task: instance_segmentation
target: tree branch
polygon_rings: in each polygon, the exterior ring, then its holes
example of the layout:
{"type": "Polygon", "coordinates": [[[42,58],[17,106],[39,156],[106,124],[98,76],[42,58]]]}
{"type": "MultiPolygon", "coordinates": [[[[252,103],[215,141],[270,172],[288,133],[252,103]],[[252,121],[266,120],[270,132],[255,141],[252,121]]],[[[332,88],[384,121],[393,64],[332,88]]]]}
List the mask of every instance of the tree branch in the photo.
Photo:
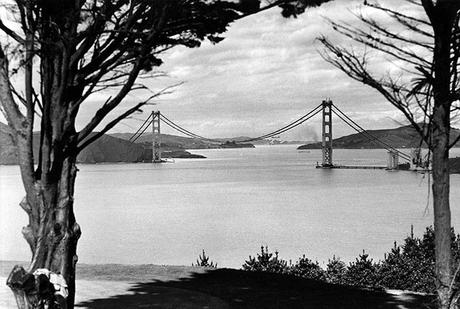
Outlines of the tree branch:
{"type": "Polygon", "coordinates": [[[16,131],[22,132],[20,131],[24,129],[24,123],[26,123],[26,118],[20,111],[16,103],[15,103],[10,85],[8,70],[8,61],[1,45],[0,46],[0,102],[5,113],[9,124],[16,131]]]}
{"type": "Polygon", "coordinates": [[[78,153],[100,137],[107,132],[117,124],[121,121],[129,116],[135,112],[140,110],[140,108],[148,103],[153,99],[163,95],[171,93],[170,90],[178,86],[183,83],[181,83],[167,87],[152,95],[142,102],[138,103],[133,107],[129,109],[107,124],[101,131],[94,134],[89,137],[85,140],[80,138],[80,143],[82,143],[78,145],[78,153]]]}
{"type": "Polygon", "coordinates": [[[327,19],[335,31],[357,42],[367,46],[373,49],[386,54],[399,60],[415,66],[418,65],[418,66],[429,67],[430,63],[422,57],[410,51],[406,48],[399,47],[394,43],[385,41],[366,32],[358,28],[350,26],[346,24],[340,24],[333,21],[329,19],[327,19]]]}
{"type": "Polygon", "coordinates": [[[401,111],[424,140],[428,141],[427,137],[422,128],[418,123],[413,114],[408,103],[400,96],[400,87],[395,84],[391,79],[385,83],[372,77],[366,68],[366,62],[365,57],[361,58],[357,56],[352,52],[334,45],[324,37],[318,38],[323,45],[334,57],[324,53],[319,53],[325,60],[338,68],[352,78],[370,86],[381,93],[391,104],[401,111]],[[392,89],[391,93],[388,89],[392,89]]]}
{"type": "Polygon", "coordinates": [[[80,142],[88,136],[97,126],[105,117],[108,113],[114,109],[122,100],[130,90],[136,79],[140,71],[141,67],[139,61],[134,65],[134,66],[129,76],[127,81],[115,97],[101,107],[96,113],[89,123],[79,132],[79,136],[78,141],[80,142]]]}
{"type": "Polygon", "coordinates": [[[0,20],[0,30],[1,30],[8,36],[12,38],[18,43],[22,45],[26,44],[25,43],[25,40],[15,32],[9,28],[3,23],[1,19],[0,20]]]}
{"type": "Polygon", "coordinates": [[[35,179],[33,173],[33,159],[32,148],[29,148],[30,140],[29,131],[30,133],[30,124],[25,116],[20,111],[14,100],[10,84],[8,73],[8,61],[1,45],[0,46],[0,102],[2,106],[2,110],[6,116],[8,123],[12,128],[15,133],[14,135],[16,144],[18,149],[18,155],[21,173],[24,186],[27,194],[31,194],[35,179]]]}

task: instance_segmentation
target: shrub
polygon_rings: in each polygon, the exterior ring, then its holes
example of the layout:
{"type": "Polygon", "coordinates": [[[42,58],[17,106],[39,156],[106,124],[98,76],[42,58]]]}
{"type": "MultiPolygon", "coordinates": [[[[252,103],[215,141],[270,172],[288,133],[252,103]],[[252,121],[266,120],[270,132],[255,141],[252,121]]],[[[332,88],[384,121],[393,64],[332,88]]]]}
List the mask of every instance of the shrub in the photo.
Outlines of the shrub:
{"type": "Polygon", "coordinates": [[[326,267],[326,281],[330,283],[337,284],[344,284],[345,282],[345,277],[347,269],[346,264],[334,255],[332,259],[329,259],[327,264],[326,267]]]}
{"type": "Polygon", "coordinates": [[[394,289],[407,289],[408,284],[408,275],[411,271],[411,267],[407,263],[406,259],[403,254],[400,246],[397,246],[395,241],[394,246],[388,254],[385,254],[385,257],[381,264],[379,268],[378,275],[379,284],[385,287],[390,287],[394,289]]]}
{"type": "Polygon", "coordinates": [[[304,256],[298,260],[295,264],[290,267],[289,273],[300,277],[317,280],[326,281],[326,274],[324,270],[320,266],[318,262],[314,262],[304,256]]]}
{"type": "MultiPolygon", "coordinates": [[[[348,265],[335,256],[327,262],[326,270],[322,269],[317,261],[313,262],[304,255],[293,265],[279,258],[277,251],[270,253],[267,247],[261,247],[261,253],[254,257],[249,256],[249,260],[243,265],[243,270],[254,271],[264,271],[278,273],[284,273],[306,278],[324,281],[335,284],[340,284],[359,287],[374,288],[385,288],[407,290],[418,292],[435,293],[435,274],[434,231],[431,226],[426,228],[422,238],[415,237],[411,227],[411,233],[404,241],[402,245],[395,243],[389,252],[384,255],[384,259],[376,263],[363,251],[356,260],[348,265]]],[[[455,261],[452,267],[457,268],[460,264],[460,236],[452,230],[452,253],[455,261]]]]}
{"type": "MultiPolygon", "coordinates": [[[[432,293],[436,292],[435,281],[435,262],[434,239],[434,231],[431,226],[426,228],[424,233],[422,239],[415,237],[414,236],[412,227],[410,236],[405,239],[403,245],[397,246],[395,241],[394,248],[383,259],[379,272],[380,284],[388,288],[410,290],[419,292],[432,293]]],[[[453,268],[460,262],[460,252],[459,248],[460,240],[460,236],[452,230],[451,236],[452,240],[452,252],[455,262],[453,268]]]]}
{"type": "Polygon", "coordinates": [[[379,276],[380,284],[387,288],[418,291],[430,293],[435,292],[434,271],[434,240],[432,236],[432,229],[428,227],[422,239],[414,237],[413,233],[405,239],[403,246],[397,246],[395,241],[393,249],[387,254],[386,254],[379,270],[379,276]]]}
{"type": "Polygon", "coordinates": [[[270,253],[266,245],[265,250],[263,246],[261,248],[261,254],[257,253],[257,257],[253,257],[249,256],[249,260],[245,261],[245,262],[242,266],[243,270],[250,271],[260,271],[276,273],[288,273],[289,267],[285,260],[279,259],[277,251],[270,253]]]}
{"type": "Polygon", "coordinates": [[[372,259],[368,256],[363,249],[363,253],[359,255],[355,262],[351,262],[347,268],[344,279],[344,283],[351,286],[362,287],[378,287],[377,282],[377,274],[378,264],[374,263],[372,259]]]}
{"type": "Polygon", "coordinates": [[[217,263],[212,262],[214,261],[209,261],[209,256],[206,256],[205,250],[203,248],[201,256],[200,254],[196,262],[196,265],[194,265],[192,262],[192,266],[197,266],[215,268],[217,268],[217,263]]]}

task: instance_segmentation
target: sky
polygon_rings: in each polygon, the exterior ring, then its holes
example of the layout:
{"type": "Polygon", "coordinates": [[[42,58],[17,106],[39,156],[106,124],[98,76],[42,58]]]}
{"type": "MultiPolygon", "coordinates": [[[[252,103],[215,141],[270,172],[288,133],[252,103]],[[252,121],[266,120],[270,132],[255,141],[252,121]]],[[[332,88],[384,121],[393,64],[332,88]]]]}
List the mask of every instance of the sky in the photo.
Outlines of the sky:
{"type": "MultiPolygon", "coordinates": [[[[235,22],[229,28],[224,40],[215,45],[205,41],[200,48],[175,47],[162,56],[164,63],[159,69],[168,76],[145,81],[149,88],[155,91],[167,86],[181,83],[171,94],[165,95],[155,101],[156,105],[143,108],[144,113],[123,121],[109,132],[134,132],[152,110],[158,110],[173,121],[196,134],[207,137],[258,136],[275,130],[300,117],[328,98],[358,123],[367,129],[394,128],[406,123],[402,115],[374,90],[353,80],[320,57],[321,44],[315,39],[320,35],[325,35],[344,45],[352,44],[336,35],[324,18],[328,18],[353,24],[357,21],[353,13],[363,9],[362,1],[346,0],[336,0],[315,8],[311,8],[297,18],[285,19],[281,15],[278,7],[235,22]]],[[[308,122],[281,136],[282,140],[317,140],[321,133],[321,119],[319,114],[308,122]]],[[[83,106],[77,119],[77,129],[82,128],[95,112],[98,105],[108,97],[111,93],[99,93],[83,106]]],[[[111,117],[114,116],[146,97],[146,93],[131,93],[111,117]]],[[[334,119],[333,135],[337,137],[354,132],[338,119],[334,119]]],[[[396,0],[386,0],[379,3],[401,10],[408,10],[407,2],[396,0]]],[[[394,65],[383,58],[376,58],[375,62],[381,71],[394,70],[394,65]]],[[[163,124],[161,133],[174,133],[163,124]]],[[[376,18],[385,18],[376,14],[376,18]]]]}
{"type": "MultiPolygon", "coordinates": [[[[183,82],[173,93],[158,100],[157,105],[150,108],[159,110],[170,119],[196,134],[209,137],[258,136],[280,128],[314,108],[325,98],[329,98],[359,124],[368,129],[398,127],[404,120],[400,113],[375,91],[351,79],[330,64],[323,60],[318,52],[322,45],[315,39],[319,35],[336,36],[324,18],[353,23],[357,18],[351,13],[362,9],[362,1],[336,0],[317,8],[312,8],[296,19],[286,19],[281,16],[278,8],[235,22],[229,29],[224,40],[216,46],[206,42],[198,49],[174,48],[164,59],[164,65],[160,68],[168,73],[168,78],[158,82],[162,85],[183,82]]],[[[321,133],[321,116],[317,116],[308,122],[289,132],[282,135],[280,139],[295,140],[317,140],[321,133]]],[[[333,134],[338,137],[353,132],[337,119],[334,123],[333,134]]],[[[123,124],[114,129],[119,132],[130,131],[129,127],[123,124]]],[[[124,123],[133,127],[141,125],[140,121],[130,120],[124,123]]],[[[400,5],[401,1],[381,2],[391,6],[400,5]]],[[[163,132],[172,132],[163,125],[163,132]]],[[[155,89],[155,80],[151,84],[155,89]]]]}

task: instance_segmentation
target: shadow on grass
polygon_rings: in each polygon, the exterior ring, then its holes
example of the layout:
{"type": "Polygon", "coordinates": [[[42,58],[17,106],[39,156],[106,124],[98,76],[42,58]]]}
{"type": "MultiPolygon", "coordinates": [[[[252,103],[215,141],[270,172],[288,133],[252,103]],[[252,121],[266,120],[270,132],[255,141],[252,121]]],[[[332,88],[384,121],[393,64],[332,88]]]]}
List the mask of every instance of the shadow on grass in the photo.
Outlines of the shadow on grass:
{"type": "Polygon", "coordinates": [[[415,294],[391,295],[381,291],[372,291],[340,286],[296,277],[276,274],[251,272],[229,269],[219,269],[200,274],[194,274],[190,277],[173,281],[161,281],[155,280],[151,282],[137,283],[125,294],[103,299],[96,299],[77,304],[76,307],[102,308],[315,308],[342,308],[346,309],[375,308],[405,308],[410,309],[435,308],[433,296],[413,295],[415,294]]]}

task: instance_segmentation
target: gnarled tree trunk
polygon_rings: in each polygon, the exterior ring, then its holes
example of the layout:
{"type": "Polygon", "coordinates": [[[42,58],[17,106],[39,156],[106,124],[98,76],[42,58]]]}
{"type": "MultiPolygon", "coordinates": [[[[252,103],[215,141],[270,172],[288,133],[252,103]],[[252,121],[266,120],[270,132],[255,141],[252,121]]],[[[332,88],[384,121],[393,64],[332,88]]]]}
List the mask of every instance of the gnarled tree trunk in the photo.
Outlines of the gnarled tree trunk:
{"type": "Polygon", "coordinates": [[[39,180],[35,181],[32,189],[20,204],[29,216],[29,225],[23,228],[22,232],[32,251],[32,262],[26,271],[20,267],[15,267],[11,273],[7,283],[13,290],[19,308],[42,308],[46,301],[51,308],[55,307],[54,303],[59,301],[54,297],[55,289],[46,289],[47,285],[40,284],[33,274],[37,269],[47,269],[53,273],[62,275],[67,285],[68,295],[66,299],[61,298],[60,302],[65,301],[67,308],[73,308],[75,293],[75,268],[78,257],[76,253],[77,243],[80,236],[80,227],[76,222],[73,210],[74,192],[74,187],[77,170],[75,163],[75,156],[64,159],[60,170],[46,183],[39,180]]]}

